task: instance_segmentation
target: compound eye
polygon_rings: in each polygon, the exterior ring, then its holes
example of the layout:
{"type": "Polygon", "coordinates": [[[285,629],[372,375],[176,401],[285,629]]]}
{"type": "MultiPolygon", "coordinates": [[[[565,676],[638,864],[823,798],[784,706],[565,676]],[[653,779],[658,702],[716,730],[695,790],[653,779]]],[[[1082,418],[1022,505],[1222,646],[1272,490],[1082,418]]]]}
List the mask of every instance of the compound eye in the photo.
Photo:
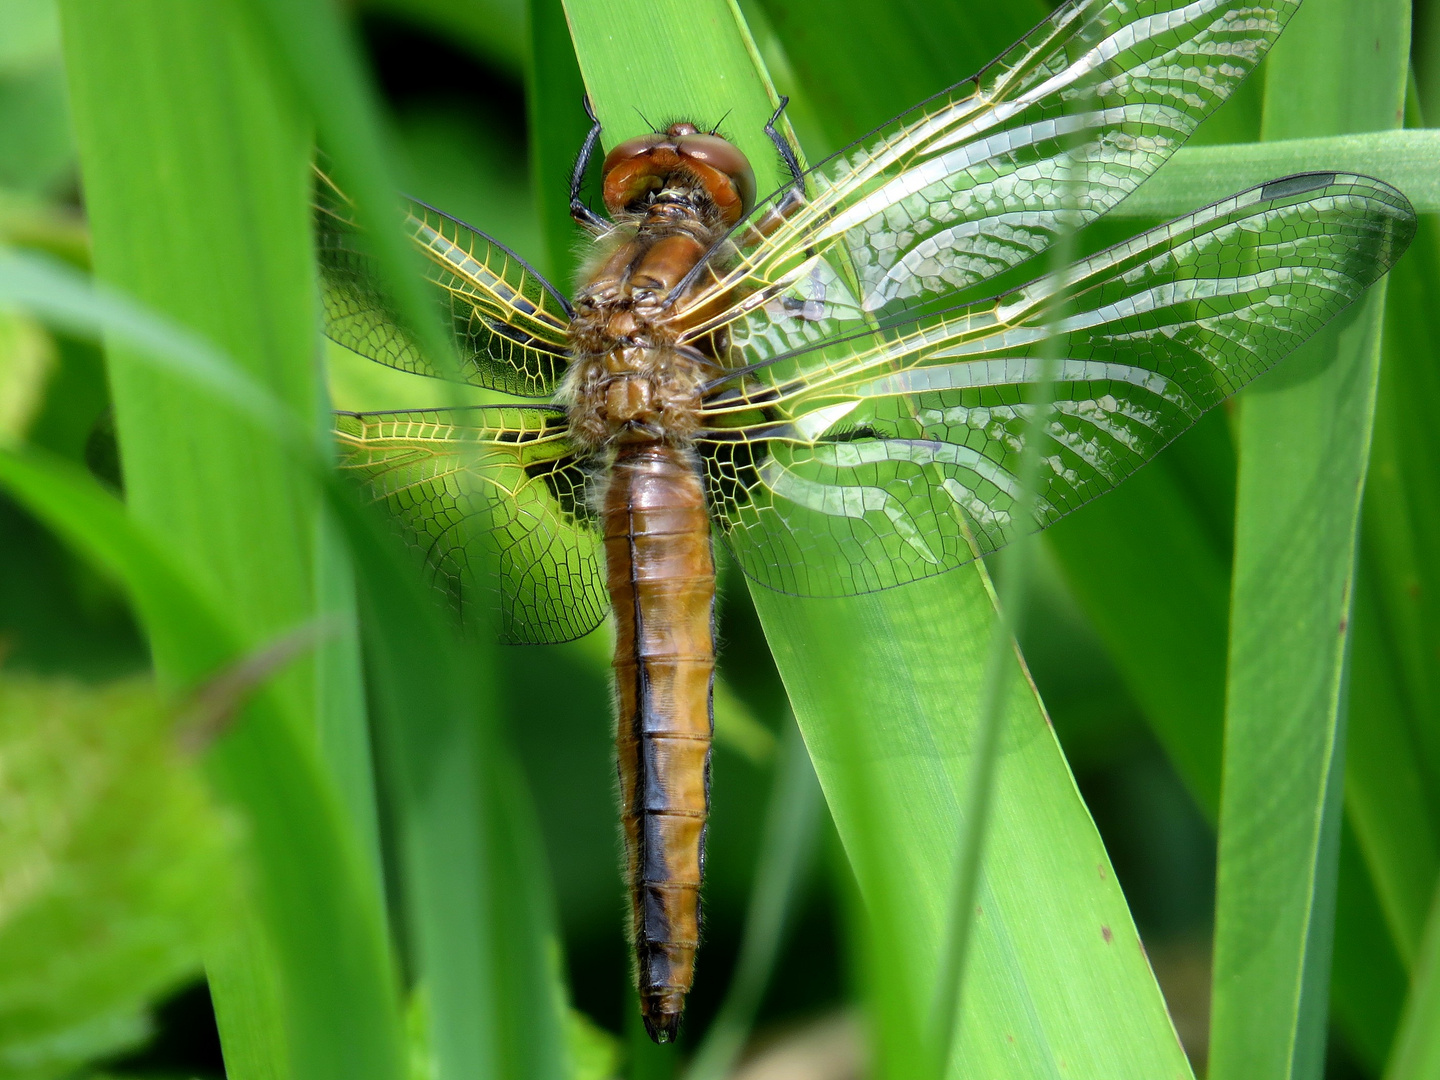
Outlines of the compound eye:
{"type": "Polygon", "coordinates": [[[729,181],[729,190],[707,183],[711,195],[724,213],[728,224],[733,224],[754,206],[756,185],[753,170],[745,155],[729,141],[713,134],[697,133],[675,138],[678,153],[688,162],[703,166],[729,181]]]}
{"type": "Polygon", "coordinates": [[[624,211],[646,195],[662,188],[665,176],[679,164],[672,139],[664,133],[653,133],[622,142],[609,152],[602,166],[602,195],[607,208],[613,215],[624,211]]]}
{"type": "Polygon", "coordinates": [[[627,210],[647,195],[663,189],[672,176],[681,171],[700,181],[727,225],[733,225],[754,205],[755,181],[752,168],[743,153],[732,144],[716,135],[701,133],[691,123],[675,123],[665,132],[636,137],[619,144],[607,155],[602,168],[604,202],[612,215],[627,210]]]}

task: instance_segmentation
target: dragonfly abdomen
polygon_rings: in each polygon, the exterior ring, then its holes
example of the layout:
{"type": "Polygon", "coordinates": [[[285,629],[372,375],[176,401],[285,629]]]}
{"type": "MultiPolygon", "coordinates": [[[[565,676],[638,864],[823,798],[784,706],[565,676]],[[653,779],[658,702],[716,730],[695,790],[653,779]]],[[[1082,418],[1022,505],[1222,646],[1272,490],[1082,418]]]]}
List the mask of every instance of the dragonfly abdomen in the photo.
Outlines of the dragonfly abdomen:
{"type": "Polygon", "coordinates": [[[626,879],[631,901],[631,926],[642,1015],[653,1039],[673,1040],[692,980],[700,925],[700,896],[709,795],[712,685],[715,659],[713,625],[715,573],[709,523],[698,469],[689,451],[657,443],[621,445],[613,466],[603,512],[608,581],[617,627],[614,667],[617,701],[617,747],[626,879]]]}

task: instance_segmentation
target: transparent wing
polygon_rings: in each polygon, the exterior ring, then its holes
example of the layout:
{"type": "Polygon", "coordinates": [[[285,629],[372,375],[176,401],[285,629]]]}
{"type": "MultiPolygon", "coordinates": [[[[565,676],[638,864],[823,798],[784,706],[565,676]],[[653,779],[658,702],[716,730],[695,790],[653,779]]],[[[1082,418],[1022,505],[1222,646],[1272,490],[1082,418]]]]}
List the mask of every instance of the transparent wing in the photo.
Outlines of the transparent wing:
{"type": "Polygon", "coordinates": [[[1121,482],[1211,407],[1274,365],[1355,299],[1393,264],[1413,235],[1416,217],[1403,195],[1379,181],[1350,175],[1311,174],[1256,187],[996,298],[942,313],[905,329],[868,335],[778,359],[711,387],[701,442],[713,515],[747,574],[771,588],[801,595],[845,595],[886,588],[942,572],[995,550],[1020,533],[1039,529],[1121,482]],[[1056,401],[1044,427],[1035,520],[1016,520],[1017,469],[1043,359],[1052,365],[1056,401]]]}
{"type": "Polygon", "coordinates": [[[437,585],[464,611],[486,589],[493,594],[498,571],[503,632],[508,640],[521,643],[559,642],[581,636],[599,624],[609,608],[600,553],[604,548],[590,511],[589,488],[593,477],[571,448],[564,413],[544,408],[485,407],[481,408],[336,415],[342,468],[361,477],[376,500],[386,503],[409,543],[423,552],[437,585]]]}
{"type": "MultiPolygon", "coordinates": [[[[405,199],[405,227],[424,256],[437,303],[454,336],[461,377],[466,382],[520,396],[551,396],[568,359],[566,335],[571,310],[557,291],[531,267],[506,247],[425,204],[405,199]]],[[[433,377],[453,377],[424,356],[389,299],[373,260],[360,240],[351,202],[317,165],[314,211],[327,333],[335,341],[375,361],[400,370],[433,377]]]]}
{"type": "Polygon", "coordinates": [[[746,316],[733,332],[745,364],[860,328],[861,319],[893,317],[907,308],[975,285],[1042,252],[1063,229],[1074,229],[1112,208],[1164,162],[1255,67],[1298,5],[1300,0],[1071,0],[973,78],[935,96],[813,169],[807,174],[808,201],[775,224],[782,191],[755,210],[751,222],[770,220],[767,237],[741,229],[703,272],[710,278],[690,310],[733,296],[739,303],[690,329],[691,338],[746,316]]]}

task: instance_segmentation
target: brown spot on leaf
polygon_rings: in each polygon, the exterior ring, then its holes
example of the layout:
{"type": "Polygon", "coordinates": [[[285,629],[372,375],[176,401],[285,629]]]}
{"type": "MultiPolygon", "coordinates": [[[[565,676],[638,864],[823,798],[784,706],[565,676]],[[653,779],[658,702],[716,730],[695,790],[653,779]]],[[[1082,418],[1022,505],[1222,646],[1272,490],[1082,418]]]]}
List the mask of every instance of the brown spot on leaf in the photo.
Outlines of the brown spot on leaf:
{"type": "Polygon", "coordinates": [[[1102,937],[1106,943],[1110,943],[1113,939],[1113,934],[1111,928],[1107,925],[1102,925],[1101,929],[1102,937]]]}

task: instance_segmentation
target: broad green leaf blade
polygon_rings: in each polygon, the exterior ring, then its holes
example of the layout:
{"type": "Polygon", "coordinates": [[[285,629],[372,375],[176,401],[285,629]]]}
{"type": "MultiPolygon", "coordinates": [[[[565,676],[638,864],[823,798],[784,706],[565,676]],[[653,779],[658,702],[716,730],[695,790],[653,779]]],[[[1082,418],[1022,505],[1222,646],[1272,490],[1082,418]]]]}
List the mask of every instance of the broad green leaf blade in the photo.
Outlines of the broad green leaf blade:
{"type": "Polygon", "coordinates": [[[0,920],[0,1074],[18,1080],[68,1076],[92,1058],[114,1056],[148,1035],[147,1002],[200,972],[203,949],[234,902],[226,823],[210,803],[197,769],[180,755],[170,728],[171,715],[148,680],[136,679],[98,687],[7,674],[0,682],[0,805],[5,806],[6,827],[0,835],[0,885],[7,898],[0,920]]]}
{"type": "MultiPolygon", "coordinates": [[[[922,584],[851,600],[797,600],[756,588],[751,591],[860,884],[877,938],[876,1038],[884,1075],[913,1078],[927,1067],[918,1038],[937,967],[950,891],[962,786],[970,771],[969,738],[978,710],[986,647],[995,616],[991,594],[979,569],[962,569],[922,584]]],[[[1064,1068],[1071,1076],[1116,1078],[1190,1075],[1101,845],[1030,686],[1017,663],[1005,676],[1009,719],[965,998],[967,1007],[952,1075],[1031,1076],[1064,1068]]],[[[632,109],[666,115],[717,116],[734,106],[726,126],[756,168],[760,189],[776,182],[774,157],[761,132],[769,94],[723,4],[639,6],[619,2],[567,7],[583,72],[611,141],[636,133],[632,109]],[[668,42],[664,53],[646,47],[658,31],[668,42]]]]}
{"type": "MultiPolygon", "coordinates": [[[[308,133],[251,26],[229,5],[212,11],[166,2],[138,7],[67,1],[62,6],[69,71],[97,268],[105,276],[220,341],[300,416],[319,419],[314,362],[314,284],[308,242],[308,133]]],[[[164,531],[177,553],[218,604],[230,612],[248,645],[315,616],[319,606],[315,572],[317,501],[266,432],[137,363],[134,355],[119,347],[110,353],[110,378],[128,497],[138,518],[164,531]]],[[[326,698],[317,698],[316,665],[308,660],[281,678],[281,692],[290,721],[311,728],[324,715],[327,743],[340,742],[334,763],[367,764],[352,636],[325,645],[326,698]]],[[[396,1042],[386,987],[354,987],[365,1008],[377,1007],[371,1039],[318,1051],[309,1035],[291,1047],[301,1074],[327,1068],[387,1075],[396,1042]]],[[[225,1032],[264,1031],[246,1015],[306,1007],[293,999],[278,1007],[264,986],[245,989],[245,971],[217,980],[216,1010],[225,1032]]],[[[368,770],[338,777],[361,836],[375,837],[373,795],[368,770]]],[[[237,1074],[283,1068],[279,1062],[241,1061],[242,1048],[229,1040],[237,1074]]],[[[173,676],[177,659],[157,649],[160,670],[173,676]]],[[[326,606],[344,605],[344,597],[331,595],[326,606]]]]}
{"type": "Polygon", "coordinates": [[[526,69],[526,103],[533,188],[546,258],[538,261],[564,295],[571,295],[583,235],[570,217],[568,201],[568,177],[591,124],[581,105],[584,91],[561,0],[530,0],[528,7],[529,60],[526,69]]]}
{"type": "MultiPolygon", "coordinates": [[[[1360,493],[1366,468],[1378,370],[1383,281],[1336,326],[1247,393],[1241,407],[1235,558],[1220,829],[1210,1067],[1214,1080],[1318,1077],[1323,1067],[1341,807],[1346,679],[1360,493]]],[[[1399,0],[1315,0],[1304,7],[1271,55],[1264,128],[1267,139],[1293,138],[1397,126],[1408,53],[1408,7],[1399,0]],[[1346,70],[1343,88],[1332,76],[1346,70]]]]}
{"type": "Polygon", "coordinates": [[[1270,142],[1182,148],[1150,179],[1112,211],[1111,216],[1154,217],[1166,218],[1184,213],[1246,187],[1285,175],[1314,171],[1351,171],[1381,179],[1403,190],[1419,213],[1433,213],[1440,209],[1440,131],[1408,130],[1287,139],[1270,142]]]}
{"type": "Polygon", "coordinates": [[[1390,929],[1408,965],[1416,955],[1440,864],[1440,793],[1434,785],[1440,773],[1440,672],[1435,661],[1440,644],[1440,509],[1434,494],[1440,487],[1440,441],[1432,418],[1440,402],[1440,340],[1432,315],[1440,301],[1440,221],[1424,219],[1412,250],[1393,272],[1387,295],[1384,354],[1379,386],[1371,465],[1365,493],[1360,564],[1357,586],[1348,806],[1379,887],[1390,929]]]}
{"type": "MultiPolygon", "coordinates": [[[[208,770],[222,793],[244,811],[260,928],[242,919],[242,930],[259,936],[242,944],[264,949],[275,970],[254,965],[255,954],[219,954],[231,962],[220,974],[222,988],[244,991],[243,1006],[219,1023],[236,1023],[226,1050],[235,1054],[230,1074],[243,1077],[338,1076],[337,1062],[351,1070],[343,1075],[395,1080],[401,1075],[401,1035],[384,916],[373,881],[313,747],[281,705],[280,694],[267,689],[256,696],[231,731],[208,755],[208,770]]],[[[75,467],[35,455],[23,457],[0,453],[0,486],[103,570],[123,582],[151,635],[153,649],[170,657],[169,679],[181,686],[193,684],[239,656],[238,633],[221,620],[151,533],[129,518],[118,501],[75,467]]]]}
{"type": "Polygon", "coordinates": [[[843,146],[942,89],[971,76],[1045,17],[1050,8],[1039,0],[1023,0],[1002,4],[932,4],[922,0],[901,0],[879,4],[856,0],[758,0],[828,141],[835,147],[843,146]]]}
{"type": "Polygon", "coordinates": [[[757,192],[775,191],[783,182],[777,153],[762,129],[777,104],[773,89],[757,75],[754,45],[736,11],[722,0],[689,5],[672,0],[646,6],[626,0],[569,0],[564,8],[585,86],[604,127],[601,140],[606,149],[651,129],[639,113],[686,118],[708,130],[722,119],[731,141],[745,153],[756,174],[757,192]]]}
{"type": "Polygon", "coordinates": [[[1218,807],[1230,575],[1230,507],[1233,500],[1234,453],[1223,412],[1216,410],[1113,493],[1056,524],[1046,535],[1071,588],[1100,635],[1192,796],[1213,822],[1218,807]]]}
{"type": "MultiPolygon", "coordinates": [[[[873,917],[893,920],[894,952],[884,955],[899,981],[923,987],[934,978],[951,881],[956,813],[962,802],[993,606],[983,578],[964,568],[928,583],[852,600],[790,600],[756,590],[756,603],[873,917]]],[[[1033,1076],[1056,1070],[1062,1058],[1073,1076],[1188,1076],[1105,853],[1023,672],[1012,660],[1006,679],[1009,711],[967,977],[956,1075],[1033,1076]]]]}
{"type": "MultiPolygon", "coordinates": [[[[98,274],[227,348],[299,416],[319,418],[313,369],[313,274],[307,245],[306,138],[302,122],[271,79],[259,44],[234,17],[218,19],[181,5],[117,8],[84,0],[65,0],[66,44],[98,274]],[[236,169],[237,138],[247,153],[249,172],[236,169]],[[142,82],[123,77],[138,63],[150,76],[142,82]]],[[[140,519],[163,528],[197,580],[223,601],[254,642],[314,614],[310,540],[316,504],[291,477],[281,452],[245,421],[185,396],[183,390],[140,365],[122,350],[112,350],[109,372],[129,504],[140,519]]],[[[313,674],[307,662],[280,681],[288,706],[296,718],[312,715],[313,674]]]]}

